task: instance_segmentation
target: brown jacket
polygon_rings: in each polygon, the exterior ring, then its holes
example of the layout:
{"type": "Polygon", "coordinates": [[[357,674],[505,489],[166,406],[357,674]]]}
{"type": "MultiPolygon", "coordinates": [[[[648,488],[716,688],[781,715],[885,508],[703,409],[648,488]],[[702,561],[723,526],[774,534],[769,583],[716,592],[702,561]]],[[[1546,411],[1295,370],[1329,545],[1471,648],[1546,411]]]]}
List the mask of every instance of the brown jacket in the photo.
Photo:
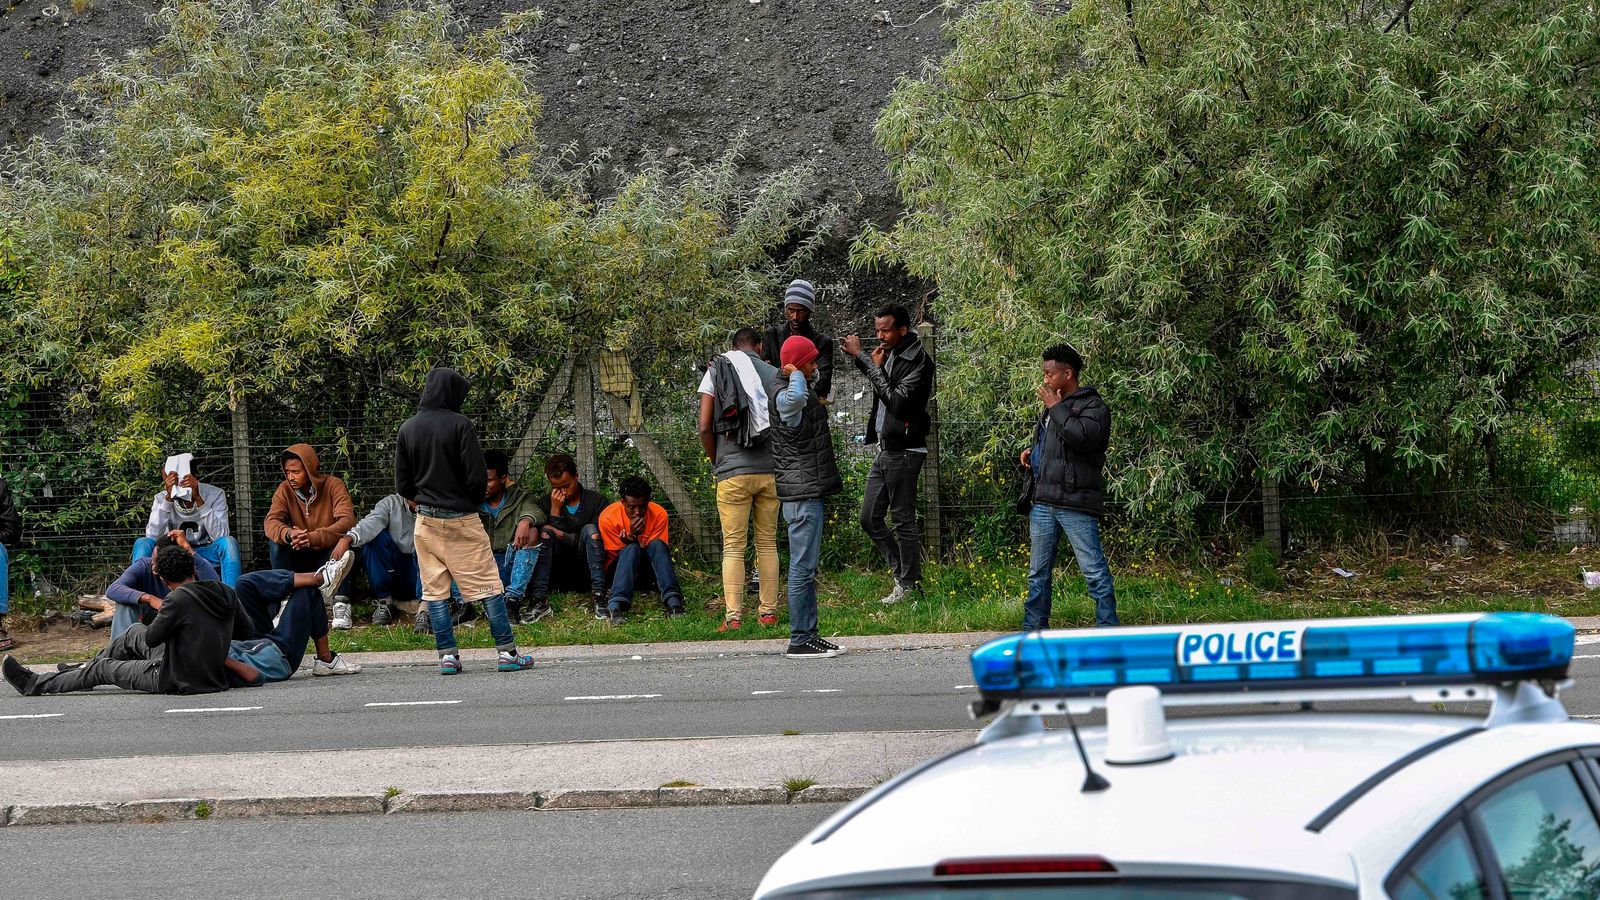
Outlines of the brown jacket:
{"type": "Polygon", "coordinates": [[[294,527],[308,530],[311,547],[319,549],[331,547],[355,525],[356,519],[353,504],[343,481],[336,476],[319,474],[319,459],[314,448],[307,444],[295,444],[284,452],[299,458],[309,474],[313,493],[310,502],[302,501],[287,480],[282,481],[274,493],[264,525],[266,536],[273,542],[288,545],[288,533],[294,527]]]}

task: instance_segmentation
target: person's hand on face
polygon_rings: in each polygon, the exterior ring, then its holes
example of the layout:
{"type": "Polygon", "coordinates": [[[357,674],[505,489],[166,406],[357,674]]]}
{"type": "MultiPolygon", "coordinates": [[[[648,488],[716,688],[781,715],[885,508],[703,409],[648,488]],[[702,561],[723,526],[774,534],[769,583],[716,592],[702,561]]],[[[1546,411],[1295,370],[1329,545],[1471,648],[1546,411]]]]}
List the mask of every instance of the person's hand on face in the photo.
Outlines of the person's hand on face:
{"type": "Polygon", "coordinates": [[[1037,390],[1038,397],[1047,410],[1059,403],[1062,398],[1062,394],[1047,383],[1041,383],[1037,390]]]}
{"type": "Polygon", "coordinates": [[[781,375],[786,379],[791,378],[794,373],[798,371],[794,365],[785,365],[780,370],[781,375]]]}
{"type": "Polygon", "coordinates": [[[163,473],[163,483],[166,496],[169,500],[172,499],[174,490],[178,485],[178,479],[176,473],[168,471],[163,473]]]}
{"type": "Polygon", "coordinates": [[[881,344],[875,348],[870,355],[875,366],[882,368],[887,357],[888,353],[888,348],[881,344]]]}
{"type": "Polygon", "coordinates": [[[191,491],[191,501],[196,505],[200,505],[202,501],[200,489],[200,484],[194,475],[191,473],[182,479],[181,485],[191,491]]]}

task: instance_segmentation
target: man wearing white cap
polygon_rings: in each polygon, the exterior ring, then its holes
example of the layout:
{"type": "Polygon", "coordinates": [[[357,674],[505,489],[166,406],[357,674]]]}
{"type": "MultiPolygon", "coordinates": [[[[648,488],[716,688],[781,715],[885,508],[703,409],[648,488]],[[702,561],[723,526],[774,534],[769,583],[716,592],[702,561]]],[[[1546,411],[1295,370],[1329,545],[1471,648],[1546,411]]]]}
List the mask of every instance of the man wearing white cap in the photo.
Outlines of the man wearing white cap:
{"type": "Polygon", "coordinates": [[[783,303],[784,323],[769,328],[765,331],[762,347],[762,358],[776,368],[781,368],[780,353],[784,341],[791,336],[802,336],[811,340],[820,354],[817,360],[817,376],[811,388],[825,404],[831,396],[834,356],[834,344],[832,339],[817,332],[810,321],[815,311],[815,291],[811,282],[796,278],[787,287],[783,303]]]}

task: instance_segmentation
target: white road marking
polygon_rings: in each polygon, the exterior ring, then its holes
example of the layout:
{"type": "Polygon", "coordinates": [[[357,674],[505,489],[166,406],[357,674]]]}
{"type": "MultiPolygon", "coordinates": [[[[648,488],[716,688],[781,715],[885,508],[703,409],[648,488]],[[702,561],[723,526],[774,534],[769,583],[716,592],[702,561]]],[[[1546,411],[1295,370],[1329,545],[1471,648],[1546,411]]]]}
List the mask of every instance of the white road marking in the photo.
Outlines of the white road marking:
{"type": "Polygon", "coordinates": [[[653,694],[598,695],[586,696],[571,696],[562,698],[568,701],[625,700],[655,698],[663,696],[662,694],[655,693],[653,694]]]}
{"type": "Polygon", "coordinates": [[[464,701],[457,699],[455,700],[404,701],[394,702],[370,702],[363,705],[367,707],[393,707],[460,704],[464,701]]]}
{"type": "Polygon", "coordinates": [[[1576,655],[1571,658],[1575,659],[1589,659],[1600,658],[1600,654],[1591,654],[1589,655],[1576,655]]]}
{"type": "MultiPolygon", "coordinates": [[[[800,693],[816,693],[821,694],[842,692],[842,689],[803,689],[795,692],[800,693]]],[[[751,696],[758,696],[771,695],[785,693],[785,690],[764,690],[762,691],[753,691],[751,696]]]]}
{"type": "Polygon", "coordinates": [[[964,685],[959,685],[955,686],[954,690],[962,690],[974,688],[977,686],[974,684],[966,684],[964,685]]]}
{"type": "Polygon", "coordinates": [[[784,693],[780,690],[765,690],[763,691],[753,691],[751,696],[758,696],[778,694],[784,693]]]}
{"type": "Polygon", "coordinates": [[[1572,715],[1568,718],[1577,719],[1600,719],[1600,715],[1572,715]]]}
{"type": "Polygon", "coordinates": [[[261,710],[262,706],[250,706],[246,707],[225,707],[203,708],[178,708],[165,710],[166,713],[194,713],[227,712],[261,710]]]}
{"type": "Polygon", "coordinates": [[[815,689],[813,690],[805,690],[800,692],[807,693],[832,693],[841,692],[843,689],[815,689]]]}
{"type": "Polygon", "coordinates": [[[25,719],[39,719],[56,717],[60,717],[64,715],[59,713],[49,713],[45,714],[28,714],[0,715],[0,720],[25,719]]]}

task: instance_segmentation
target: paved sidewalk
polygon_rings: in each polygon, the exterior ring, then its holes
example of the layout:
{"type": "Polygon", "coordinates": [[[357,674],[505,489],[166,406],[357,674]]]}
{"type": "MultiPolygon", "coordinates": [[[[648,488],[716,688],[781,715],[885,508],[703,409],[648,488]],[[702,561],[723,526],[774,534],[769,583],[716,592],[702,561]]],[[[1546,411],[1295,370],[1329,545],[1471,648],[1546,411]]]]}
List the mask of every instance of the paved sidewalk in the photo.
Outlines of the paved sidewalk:
{"type": "Polygon", "coordinates": [[[276,815],[525,809],[557,809],[848,801],[922,760],[973,742],[976,730],[955,731],[878,732],[428,748],[140,757],[0,763],[0,823],[17,825],[276,815]]]}

